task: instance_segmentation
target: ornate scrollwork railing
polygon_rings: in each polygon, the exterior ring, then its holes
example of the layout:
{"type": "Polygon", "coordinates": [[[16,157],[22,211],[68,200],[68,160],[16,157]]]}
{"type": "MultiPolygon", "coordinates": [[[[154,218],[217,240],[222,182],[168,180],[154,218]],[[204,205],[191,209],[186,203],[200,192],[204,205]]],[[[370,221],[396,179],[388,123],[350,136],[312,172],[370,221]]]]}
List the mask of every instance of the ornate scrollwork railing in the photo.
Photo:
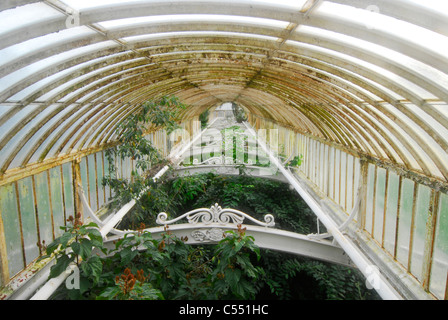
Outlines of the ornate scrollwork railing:
{"type": "Polygon", "coordinates": [[[264,215],[264,222],[258,220],[250,216],[243,212],[233,209],[222,209],[217,203],[209,209],[206,208],[196,209],[186,213],[172,220],[167,220],[168,216],[165,212],[159,213],[156,222],[162,225],[166,225],[174,223],[182,219],[186,218],[190,224],[197,224],[199,223],[210,224],[214,223],[223,225],[230,224],[242,224],[245,218],[261,226],[270,227],[275,226],[274,217],[270,214],[264,215]]]}

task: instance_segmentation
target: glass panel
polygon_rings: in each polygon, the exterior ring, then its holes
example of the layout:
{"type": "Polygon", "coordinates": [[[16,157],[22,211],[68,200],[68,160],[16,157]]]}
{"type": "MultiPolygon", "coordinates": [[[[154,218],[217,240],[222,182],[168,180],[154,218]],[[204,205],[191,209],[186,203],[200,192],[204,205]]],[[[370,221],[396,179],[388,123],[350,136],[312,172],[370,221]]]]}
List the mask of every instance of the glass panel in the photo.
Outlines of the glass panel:
{"type": "Polygon", "coordinates": [[[102,184],[102,182],[104,175],[103,163],[102,156],[103,152],[100,152],[96,153],[96,158],[97,178],[98,198],[98,207],[100,208],[104,205],[105,201],[105,190],[102,184]]]}
{"type": "Polygon", "coordinates": [[[440,193],[439,208],[437,219],[436,231],[434,244],[432,265],[430,283],[430,291],[440,299],[444,299],[448,275],[448,194],[440,193]]]}
{"type": "Polygon", "coordinates": [[[354,189],[354,171],[353,173],[354,163],[353,165],[354,160],[353,156],[347,154],[347,164],[346,169],[347,167],[346,178],[346,212],[350,213],[353,207],[354,196],[356,196],[356,192],[354,189]]]}
{"type": "Polygon", "coordinates": [[[39,231],[41,243],[45,245],[50,244],[53,240],[53,232],[52,215],[49,197],[49,192],[47,171],[40,173],[35,175],[35,186],[37,206],[38,218],[39,231]]]}
{"type": "Polygon", "coordinates": [[[371,234],[372,234],[372,230],[373,206],[375,187],[374,183],[375,175],[375,166],[369,163],[368,167],[367,188],[366,206],[365,219],[365,230],[371,234]]]}
{"type": "Polygon", "coordinates": [[[88,164],[89,194],[90,202],[90,206],[91,208],[94,212],[98,210],[97,199],[96,177],[96,165],[94,155],[92,154],[87,157],[88,164]]]}
{"type": "Polygon", "coordinates": [[[397,224],[397,217],[398,197],[399,189],[398,191],[399,183],[399,179],[398,175],[394,173],[389,171],[388,186],[387,200],[387,204],[385,222],[385,228],[384,241],[383,245],[386,250],[392,255],[394,255],[395,245],[395,239],[397,224]]]}
{"type": "MultiPolygon", "coordinates": [[[[100,25],[104,28],[110,30],[119,29],[125,27],[139,26],[160,23],[173,23],[189,21],[193,23],[207,21],[212,22],[225,22],[238,24],[242,22],[241,17],[240,16],[220,15],[192,14],[185,15],[181,14],[174,15],[149,16],[105,21],[98,23],[100,25]]],[[[244,23],[281,28],[285,28],[288,26],[289,22],[270,19],[251,17],[244,17],[244,23]]]]}
{"type": "MultiPolygon", "coordinates": [[[[64,193],[65,211],[65,219],[68,219],[69,216],[74,216],[75,214],[74,206],[73,181],[72,168],[72,164],[73,163],[69,162],[62,165],[63,189],[64,193]]],[[[66,224],[64,221],[64,225],[66,224]]]]}
{"type": "Polygon", "coordinates": [[[431,192],[429,188],[425,186],[419,185],[414,222],[413,231],[412,249],[411,264],[411,273],[421,280],[424,252],[425,248],[426,228],[428,216],[430,197],[431,192]]]}
{"type": "Polygon", "coordinates": [[[32,178],[28,177],[18,181],[18,194],[20,203],[20,207],[22,224],[23,235],[26,264],[28,264],[38,257],[40,253],[37,245],[38,241],[36,215],[35,210],[33,189],[32,178]]]}
{"type": "Polygon", "coordinates": [[[339,187],[340,193],[340,200],[339,202],[342,208],[344,208],[346,212],[346,197],[347,189],[346,185],[347,175],[346,170],[347,172],[347,155],[346,153],[341,151],[340,154],[341,154],[340,161],[340,189],[339,187]]]}
{"type": "Polygon", "coordinates": [[[14,185],[10,184],[5,186],[0,187],[0,207],[3,223],[4,233],[6,244],[8,262],[9,274],[10,278],[22,270],[24,266],[23,255],[21,243],[21,236],[20,223],[18,213],[17,202],[14,185]]]}
{"type": "Polygon", "coordinates": [[[335,160],[334,166],[335,170],[334,183],[334,188],[335,192],[334,195],[334,199],[336,203],[339,203],[340,197],[340,169],[341,151],[337,149],[335,151],[335,157],[334,162],[335,160]]]}
{"type": "Polygon", "coordinates": [[[58,166],[49,170],[50,178],[51,202],[52,207],[55,237],[62,235],[63,231],[59,227],[65,225],[65,216],[63,200],[62,194],[61,177],[61,170],[60,166],[58,166]]]}
{"type": "MultiPolygon", "coordinates": [[[[102,157],[103,155],[104,163],[104,176],[110,176],[109,169],[109,162],[106,156],[106,154],[104,150],[102,157]]],[[[111,191],[109,186],[107,185],[103,188],[105,188],[106,198],[106,203],[108,202],[111,197],[111,191]]]]}
{"type": "Polygon", "coordinates": [[[381,245],[382,241],[383,229],[384,214],[386,183],[386,170],[382,168],[377,168],[377,177],[375,195],[375,201],[374,224],[374,232],[373,236],[381,245]]]}
{"type": "Polygon", "coordinates": [[[34,3],[24,6],[20,6],[14,9],[1,11],[0,14],[0,35],[6,34],[15,30],[21,27],[25,27],[27,25],[31,26],[33,24],[40,22],[49,21],[55,18],[63,16],[64,15],[51,7],[43,3],[34,3]]]}
{"type": "Polygon", "coordinates": [[[333,199],[334,199],[334,175],[335,169],[334,160],[334,156],[335,148],[331,147],[329,147],[329,172],[329,181],[328,196],[333,199]]]}
{"type": "Polygon", "coordinates": [[[414,182],[408,179],[403,179],[402,184],[401,197],[399,215],[399,221],[397,242],[397,260],[401,263],[406,267],[408,266],[409,251],[409,247],[411,231],[411,226],[412,216],[414,197],[414,182]]]}

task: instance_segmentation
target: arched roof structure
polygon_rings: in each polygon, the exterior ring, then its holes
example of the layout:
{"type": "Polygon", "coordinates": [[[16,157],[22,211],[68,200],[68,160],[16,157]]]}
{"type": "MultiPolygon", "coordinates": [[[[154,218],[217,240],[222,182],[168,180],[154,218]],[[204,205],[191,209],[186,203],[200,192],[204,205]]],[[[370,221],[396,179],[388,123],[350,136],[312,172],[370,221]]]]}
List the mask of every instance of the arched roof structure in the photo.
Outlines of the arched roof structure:
{"type": "Polygon", "coordinates": [[[0,64],[0,125],[1,173],[36,162],[100,146],[113,140],[114,126],[142,102],[161,95],[178,95],[189,107],[181,116],[186,119],[196,116],[206,109],[227,101],[237,102],[251,114],[268,119],[312,136],[443,181],[448,178],[448,68],[447,9],[439,2],[419,2],[409,0],[379,1],[323,0],[317,1],[96,1],[51,0],[47,1],[5,1],[1,3],[0,64]]]}
{"type": "MultiPolygon", "coordinates": [[[[378,255],[377,244],[384,250],[379,266],[386,266],[388,259],[393,259],[392,278],[409,292],[408,297],[419,297],[422,290],[443,299],[448,295],[447,269],[448,165],[448,6],[446,1],[430,0],[150,0],[3,0],[0,5],[0,285],[4,285],[29,266],[41,253],[35,242],[54,239],[65,217],[81,208],[78,197],[79,189],[85,190],[93,210],[99,209],[108,199],[105,188],[98,182],[107,170],[103,151],[116,143],[116,127],[146,101],[174,94],[188,107],[179,114],[179,122],[192,122],[205,111],[230,101],[246,110],[250,124],[275,124],[284,129],[283,142],[294,146],[288,157],[305,151],[303,172],[308,190],[343,221],[355,203],[355,190],[359,190],[360,213],[354,233],[361,239],[362,249],[378,255]]],[[[156,132],[150,139],[159,139],[167,150],[167,136],[156,132]]],[[[124,160],[118,164],[122,173],[133,166],[124,160]]]]}

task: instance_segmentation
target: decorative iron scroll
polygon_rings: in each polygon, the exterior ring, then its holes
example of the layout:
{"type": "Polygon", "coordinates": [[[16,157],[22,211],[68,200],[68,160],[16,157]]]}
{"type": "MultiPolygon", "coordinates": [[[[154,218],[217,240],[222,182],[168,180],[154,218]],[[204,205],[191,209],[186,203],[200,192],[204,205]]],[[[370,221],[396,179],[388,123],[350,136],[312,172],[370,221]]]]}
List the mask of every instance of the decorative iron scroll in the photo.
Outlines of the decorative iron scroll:
{"type": "Polygon", "coordinates": [[[223,239],[225,237],[224,230],[219,228],[210,228],[212,229],[204,230],[196,230],[191,233],[191,235],[196,241],[200,242],[215,241],[219,241],[223,239]]]}
{"type": "Polygon", "coordinates": [[[158,214],[156,222],[159,224],[166,225],[171,224],[180,220],[186,218],[190,224],[195,224],[199,223],[210,224],[215,223],[224,225],[227,224],[242,224],[245,218],[246,218],[259,225],[267,227],[271,227],[275,226],[274,217],[270,214],[264,215],[264,222],[255,219],[243,212],[233,209],[222,209],[217,203],[209,209],[206,208],[196,209],[186,213],[172,220],[167,220],[168,215],[164,212],[158,214]]]}

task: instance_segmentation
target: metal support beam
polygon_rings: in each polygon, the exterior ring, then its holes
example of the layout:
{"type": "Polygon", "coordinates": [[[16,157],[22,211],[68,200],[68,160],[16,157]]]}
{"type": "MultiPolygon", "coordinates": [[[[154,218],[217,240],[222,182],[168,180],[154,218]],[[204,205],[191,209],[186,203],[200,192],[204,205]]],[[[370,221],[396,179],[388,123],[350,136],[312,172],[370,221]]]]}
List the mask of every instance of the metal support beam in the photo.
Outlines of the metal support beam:
{"type": "MultiPolygon", "coordinates": [[[[256,134],[246,121],[245,125],[251,135],[257,139],[259,145],[269,156],[271,162],[277,166],[282,174],[286,177],[289,182],[325,226],[328,232],[332,235],[334,239],[344,250],[361,272],[367,278],[371,277],[371,273],[368,272],[372,267],[372,263],[356,246],[351,240],[340,231],[338,226],[327,214],[315,200],[288,170],[285,169],[277,158],[273,154],[266,145],[266,144],[258,139],[256,134]]],[[[404,299],[392,286],[383,274],[378,274],[377,280],[379,284],[375,289],[384,300],[393,300],[404,299]]]]}

